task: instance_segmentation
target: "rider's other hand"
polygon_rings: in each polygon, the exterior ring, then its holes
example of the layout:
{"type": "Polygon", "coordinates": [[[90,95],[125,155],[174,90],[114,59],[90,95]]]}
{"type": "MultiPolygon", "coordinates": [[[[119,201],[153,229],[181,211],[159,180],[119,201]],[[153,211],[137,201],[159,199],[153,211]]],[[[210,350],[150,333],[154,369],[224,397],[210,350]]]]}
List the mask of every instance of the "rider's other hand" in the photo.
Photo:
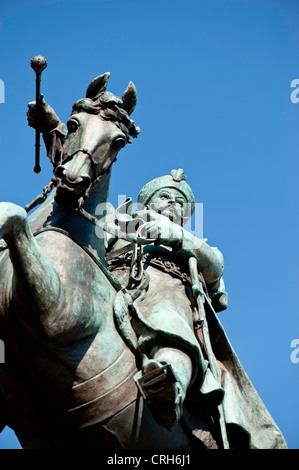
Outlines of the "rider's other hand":
{"type": "Polygon", "coordinates": [[[46,133],[56,128],[61,122],[57,115],[51,106],[46,103],[42,94],[38,98],[38,107],[35,101],[28,103],[27,121],[29,126],[32,127],[42,133],[46,133]]]}

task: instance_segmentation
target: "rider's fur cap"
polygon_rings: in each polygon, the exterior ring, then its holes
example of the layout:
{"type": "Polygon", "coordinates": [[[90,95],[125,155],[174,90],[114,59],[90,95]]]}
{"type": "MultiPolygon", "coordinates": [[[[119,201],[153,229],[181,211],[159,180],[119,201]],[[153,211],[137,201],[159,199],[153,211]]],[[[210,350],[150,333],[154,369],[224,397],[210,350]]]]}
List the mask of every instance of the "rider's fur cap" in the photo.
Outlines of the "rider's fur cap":
{"type": "Polygon", "coordinates": [[[185,174],[183,169],[174,170],[176,169],[172,170],[170,175],[166,175],[156,178],[145,185],[141,190],[138,196],[138,203],[142,204],[147,205],[150,200],[158,190],[160,190],[163,188],[174,188],[181,192],[191,206],[191,210],[190,215],[194,212],[195,204],[195,200],[194,195],[189,185],[185,181],[187,178],[185,174]]]}

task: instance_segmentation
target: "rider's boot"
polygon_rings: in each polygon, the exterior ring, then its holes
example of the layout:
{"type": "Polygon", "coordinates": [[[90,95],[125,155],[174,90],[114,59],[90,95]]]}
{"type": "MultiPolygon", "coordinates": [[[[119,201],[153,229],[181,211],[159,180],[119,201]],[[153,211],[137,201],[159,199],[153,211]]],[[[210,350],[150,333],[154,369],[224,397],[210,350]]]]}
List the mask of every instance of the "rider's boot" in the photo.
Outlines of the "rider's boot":
{"type": "Polygon", "coordinates": [[[153,359],[147,359],[144,363],[142,369],[142,375],[139,381],[139,386],[155,420],[161,425],[170,430],[177,424],[181,417],[183,412],[182,408],[185,396],[185,391],[182,385],[177,379],[170,364],[165,361],[161,362],[153,359]]]}

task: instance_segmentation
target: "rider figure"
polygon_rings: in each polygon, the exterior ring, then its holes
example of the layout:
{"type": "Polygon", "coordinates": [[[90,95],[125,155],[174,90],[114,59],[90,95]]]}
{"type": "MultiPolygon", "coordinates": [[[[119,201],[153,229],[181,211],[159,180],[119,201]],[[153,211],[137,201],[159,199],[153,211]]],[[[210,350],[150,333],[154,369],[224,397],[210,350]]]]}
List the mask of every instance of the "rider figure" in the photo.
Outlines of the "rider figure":
{"type": "MultiPolygon", "coordinates": [[[[203,240],[198,239],[182,227],[192,215],[195,207],[194,195],[190,187],[185,181],[186,177],[182,169],[172,170],[171,175],[165,175],[147,183],[141,190],[138,197],[139,210],[131,216],[143,220],[142,231],[146,238],[155,239],[155,243],[143,248],[143,268],[149,279],[148,288],[133,303],[133,324],[139,338],[138,347],[144,354],[142,372],[144,376],[160,369],[164,373],[163,366],[170,365],[176,382],[172,387],[167,381],[163,391],[158,380],[157,387],[161,395],[168,395],[168,404],[153,389],[148,400],[151,409],[157,421],[170,428],[180,419],[186,391],[196,379],[202,384],[207,376],[207,365],[198,341],[194,334],[194,327],[196,307],[192,297],[189,274],[188,260],[191,256],[197,259],[198,269],[203,276],[216,311],[226,309],[226,295],[222,279],[223,269],[223,257],[217,248],[211,247],[203,240]]],[[[108,257],[112,273],[123,281],[126,256],[117,256],[127,242],[115,238],[109,240],[108,257]],[[114,252],[117,257],[113,260],[114,252]]],[[[211,374],[206,390],[220,390],[219,384],[211,383],[211,374]]]]}

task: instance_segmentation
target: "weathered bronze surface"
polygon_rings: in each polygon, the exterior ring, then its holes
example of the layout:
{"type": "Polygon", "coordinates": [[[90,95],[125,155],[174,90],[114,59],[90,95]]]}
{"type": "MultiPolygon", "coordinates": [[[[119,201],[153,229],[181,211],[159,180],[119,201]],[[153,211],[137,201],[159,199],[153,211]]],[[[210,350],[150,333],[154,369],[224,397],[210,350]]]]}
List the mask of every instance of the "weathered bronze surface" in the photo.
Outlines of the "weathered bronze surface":
{"type": "Polygon", "coordinates": [[[148,183],[139,193],[139,210],[131,215],[131,200],[115,210],[108,202],[111,167],[120,149],[138,135],[139,129],[130,117],[136,105],[136,89],[131,81],[121,99],[106,90],[109,73],[98,77],[89,84],[85,98],[76,102],[66,127],[42,97],[39,110],[34,102],[29,104],[28,124],[42,133],[48,154],[54,168],[54,176],[42,195],[25,209],[10,203],[0,203],[0,235],[3,239],[0,251],[0,338],[5,343],[5,363],[0,365],[0,427],[7,425],[13,429],[24,448],[67,448],[130,449],[286,448],[284,438],[245,373],[218,319],[217,313],[228,306],[222,277],[224,266],[222,254],[215,248],[196,238],[182,227],[194,210],[195,199],[182,168],[148,183]],[[99,220],[94,215],[99,204],[105,204],[107,214],[99,220]],[[27,212],[41,202],[40,206],[28,217],[27,212]]]}

